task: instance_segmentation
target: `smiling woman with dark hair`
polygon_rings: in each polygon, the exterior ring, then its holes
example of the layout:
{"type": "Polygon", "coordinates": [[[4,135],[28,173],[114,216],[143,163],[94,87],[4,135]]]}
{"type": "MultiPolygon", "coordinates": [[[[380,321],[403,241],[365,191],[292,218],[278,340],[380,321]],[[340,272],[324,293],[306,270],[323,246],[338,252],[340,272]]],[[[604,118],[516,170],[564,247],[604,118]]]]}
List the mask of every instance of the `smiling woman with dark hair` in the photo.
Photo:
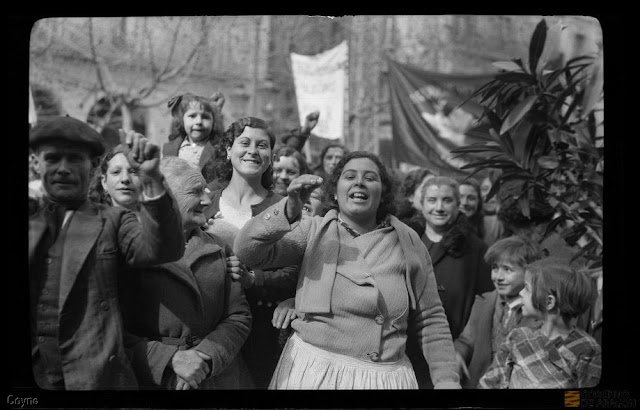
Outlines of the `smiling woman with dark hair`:
{"type": "MultiPolygon", "coordinates": [[[[282,196],[273,191],[273,175],[272,152],[275,142],[275,137],[264,120],[253,117],[244,117],[233,122],[224,134],[216,161],[217,173],[221,181],[229,182],[225,188],[214,190],[211,194],[211,204],[205,211],[207,219],[212,218],[212,222],[207,231],[219,236],[231,245],[238,231],[253,217],[280,200],[282,196]]],[[[253,327],[242,352],[252,380],[244,381],[244,388],[266,388],[277,362],[281,349],[278,340],[278,331],[272,327],[270,322],[275,308],[279,302],[294,296],[298,270],[296,266],[282,265],[270,270],[260,270],[250,264],[243,264],[234,257],[229,265],[234,279],[241,283],[248,300],[253,318],[253,327]]]]}
{"type": "MultiPolygon", "coordinates": [[[[301,218],[302,209],[311,192],[322,184],[322,178],[314,175],[301,175],[288,186],[288,197],[281,200],[247,223],[236,237],[234,248],[240,260],[250,265],[264,268],[293,264],[301,266],[294,309],[288,309],[284,325],[292,318],[293,333],[288,339],[270,384],[271,389],[414,389],[418,387],[415,374],[405,351],[407,338],[413,338],[427,359],[436,388],[460,388],[451,336],[438,294],[429,256],[419,237],[413,230],[393,216],[393,186],[386,168],[376,155],[360,151],[347,154],[337,165],[323,187],[332,208],[325,215],[301,218]]],[[[277,311],[273,326],[283,327],[277,311]]]]}

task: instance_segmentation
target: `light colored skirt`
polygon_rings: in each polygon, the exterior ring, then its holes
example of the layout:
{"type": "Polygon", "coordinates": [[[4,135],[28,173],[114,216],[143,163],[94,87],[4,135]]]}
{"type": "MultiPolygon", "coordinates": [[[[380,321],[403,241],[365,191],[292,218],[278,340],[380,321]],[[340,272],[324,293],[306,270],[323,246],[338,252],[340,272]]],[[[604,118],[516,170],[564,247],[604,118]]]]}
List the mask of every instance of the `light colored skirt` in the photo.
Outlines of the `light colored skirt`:
{"type": "Polygon", "coordinates": [[[375,363],[365,361],[352,357],[323,350],[305,342],[294,332],[287,342],[284,348],[268,388],[274,390],[287,390],[304,389],[308,390],[329,389],[418,389],[417,381],[411,363],[406,355],[400,360],[396,362],[375,363]]]}

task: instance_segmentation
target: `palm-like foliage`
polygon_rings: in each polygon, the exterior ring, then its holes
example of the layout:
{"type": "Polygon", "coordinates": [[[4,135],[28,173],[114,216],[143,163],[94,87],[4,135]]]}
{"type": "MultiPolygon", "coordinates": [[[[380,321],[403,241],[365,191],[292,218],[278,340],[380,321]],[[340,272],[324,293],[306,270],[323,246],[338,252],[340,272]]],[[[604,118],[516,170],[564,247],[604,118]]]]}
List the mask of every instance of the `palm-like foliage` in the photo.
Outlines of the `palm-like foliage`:
{"type": "Polygon", "coordinates": [[[475,154],[482,158],[462,167],[475,173],[490,168],[502,169],[502,175],[494,184],[488,196],[493,196],[506,181],[517,181],[522,185],[518,201],[522,214],[528,218],[534,198],[542,198],[556,210],[556,216],[547,229],[547,234],[557,229],[569,245],[582,248],[577,256],[587,257],[594,269],[601,266],[603,243],[602,237],[603,227],[603,139],[601,115],[603,99],[603,82],[602,51],[596,56],[580,56],[560,64],[554,57],[559,27],[548,29],[544,19],[539,22],[531,38],[528,65],[518,59],[494,64],[502,71],[489,82],[474,92],[471,97],[479,100],[485,109],[482,117],[490,123],[489,132],[475,135],[485,141],[453,150],[458,155],[475,154]]]}

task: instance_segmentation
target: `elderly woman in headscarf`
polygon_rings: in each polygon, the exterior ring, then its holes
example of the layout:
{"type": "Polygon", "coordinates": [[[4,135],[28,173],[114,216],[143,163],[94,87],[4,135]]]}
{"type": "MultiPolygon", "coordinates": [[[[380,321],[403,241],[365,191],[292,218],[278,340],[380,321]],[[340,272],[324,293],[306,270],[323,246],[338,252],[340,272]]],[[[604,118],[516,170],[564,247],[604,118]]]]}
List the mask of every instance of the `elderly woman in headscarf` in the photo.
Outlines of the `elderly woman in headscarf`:
{"type": "Polygon", "coordinates": [[[218,237],[202,230],[207,221],[203,211],[211,202],[206,192],[206,182],[199,170],[179,157],[166,157],[161,160],[160,168],[166,178],[166,184],[176,199],[180,210],[186,246],[182,259],[142,270],[136,270],[121,276],[120,291],[125,329],[129,332],[127,344],[133,352],[133,366],[141,388],[189,389],[241,389],[239,350],[249,334],[252,320],[249,307],[239,282],[233,281],[227,271],[227,257],[232,255],[231,247],[218,237]]]}
{"type": "Polygon", "coordinates": [[[429,256],[418,235],[410,228],[393,216],[393,187],[386,168],[376,155],[361,151],[347,154],[338,164],[323,188],[331,202],[332,209],[323,216],[301,218],[302,209],[309,194],[322,183],[322,178],[314,175],[301,175],[289,185],[288,196],[249,221],[236,237],[234,248],[240,260],[250,265],[264,268],[298,263],[301,267],[295,299],[296,318],[291,322],[294,332],[287,342],[270,384],[271,389],[409,389],[418,387],[415,375],[405,352],[407,338],[414,338],[428,361],[436,388],[460,388],[451,335],[438,294],[429,256]]]}

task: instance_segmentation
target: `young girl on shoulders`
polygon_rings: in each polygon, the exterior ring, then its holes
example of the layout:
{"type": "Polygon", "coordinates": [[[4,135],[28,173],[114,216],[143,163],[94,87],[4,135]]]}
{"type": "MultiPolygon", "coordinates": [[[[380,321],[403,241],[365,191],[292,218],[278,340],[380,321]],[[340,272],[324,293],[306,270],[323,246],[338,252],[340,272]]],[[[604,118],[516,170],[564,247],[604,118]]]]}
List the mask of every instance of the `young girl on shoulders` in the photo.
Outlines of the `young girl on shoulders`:
{"type": "Polygon", "coordinates": [[[544,324],[536,330],[525,327],[516,328],[511,331],[497,353],[491,366],[480,380],[479,388],[542,388],[565,389],[594,387],[599,383],[601,374],[601,348],[593,337],[572,324],[573,320],[588,309],[595,299],[595,290],[586,273],[575,271],[557,258],[547,258],[534,262],[527,266],[525,274],[525,286],[520,293],[523,298],[522,315],[540,318],[544,324]]]}
{"type": "Polygon", "coordinates": [[[182,158],[201,171],[210,189],[218,188],[215,167],[215,159],[218,148],[218,142],[224,130],[221,111],[225,99],[222,93],[216,93],[210,98],[195,95],[188,93],[171,98],[167,105],[171,111],[172,119],[171,133],[168,143],[163,145],[163,156],[176,156],[182,158]]]}

